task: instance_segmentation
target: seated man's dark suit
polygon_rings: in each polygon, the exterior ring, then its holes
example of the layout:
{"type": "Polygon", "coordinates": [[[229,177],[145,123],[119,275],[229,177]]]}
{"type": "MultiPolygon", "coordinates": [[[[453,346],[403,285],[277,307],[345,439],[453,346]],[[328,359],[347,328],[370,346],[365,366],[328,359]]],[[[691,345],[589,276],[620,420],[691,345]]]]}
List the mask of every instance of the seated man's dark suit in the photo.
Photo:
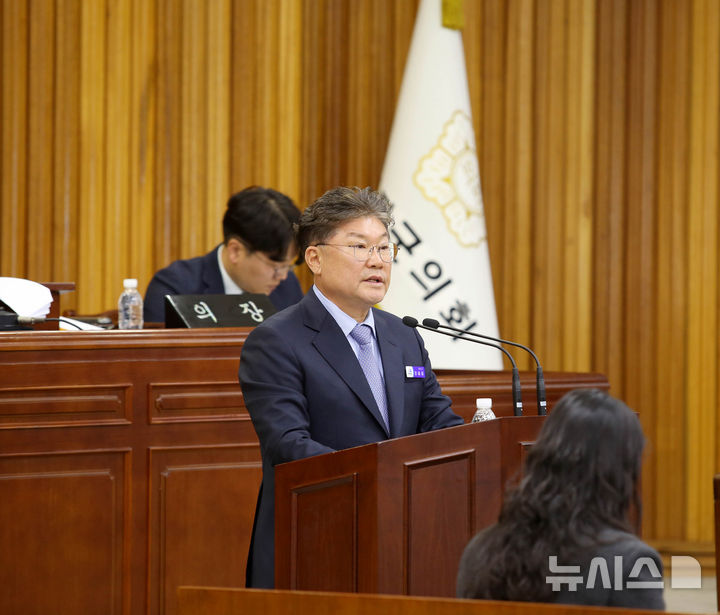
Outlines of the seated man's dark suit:
{"type": "Polygon", "coordinates": [[[449,398],[443,395],[433,373],[423,342],[416,330],[408,328],[394,315],[373,308],[376,335],[383,363],[390,428],[386,427],[362,369],[345,335],[311,289],[299,303],[273,316],[252,331],[243,347],[239,375],[245,402],[260,440],[263,463],[263,480],[258,501],[248,564],[247,584],[253,587],[274,587],[274,466],[280,463],[393,438],[463,424],[463,419],[452,412],[449,398]],[[425,366],[425,378],[406,378],[405,366],[425,366]]]}
{"type": "MultiPolygon", "coordinates": [[[[176,261],[155,273],[148,286],[144,300],[144,321],[149,322],[165,322],[164,304],[164,295],[204,294],[224,294],[224,286],[219,266],[216,247],[206,255],[189,259],[176,261]]],[[[287,276],[268,297],[278,311],[299,301],[303,295],[298,279],[292,271],[287,276]]]]}

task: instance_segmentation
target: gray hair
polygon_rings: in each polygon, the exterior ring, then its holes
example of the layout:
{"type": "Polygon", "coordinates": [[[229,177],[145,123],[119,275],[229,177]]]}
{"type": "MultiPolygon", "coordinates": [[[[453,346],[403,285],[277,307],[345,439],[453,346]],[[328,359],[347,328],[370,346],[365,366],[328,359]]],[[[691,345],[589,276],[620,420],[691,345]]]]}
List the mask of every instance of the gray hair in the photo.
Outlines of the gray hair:
{"type": "Polygon", "coordinates": [[[349,187],[336,187],[326,192],[303,211],[298,224],[298,239],[301,257],[309,246],[324,242],[331,237],[338,227],[350,220],[371,216],[379,220],[388,231],[394,223],[392,215],[393,206],[384,193],[372,190],[369,186],[365,188],[349,187]]]}

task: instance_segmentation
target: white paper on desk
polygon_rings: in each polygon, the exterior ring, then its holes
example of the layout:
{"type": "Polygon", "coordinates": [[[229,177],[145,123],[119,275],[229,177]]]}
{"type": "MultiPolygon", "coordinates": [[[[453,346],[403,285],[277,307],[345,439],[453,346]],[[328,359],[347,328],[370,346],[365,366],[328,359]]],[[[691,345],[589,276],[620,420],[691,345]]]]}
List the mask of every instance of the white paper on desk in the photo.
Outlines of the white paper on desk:
{"type": "Polygon", "coordinates": [[[103,328],[89,323],[66,317],[60,316],[59,329],[66,331],[88,330],[92,331],[103,330],[103,328]]]}
{"type": "Polygon", "coordinates": [[[52,294],[46,286],[30,280],[10,277],[0,277],[0,300],[13,310],[18,316],[36,317],[44,317],[49,313],[52,300],[52,294]]]}

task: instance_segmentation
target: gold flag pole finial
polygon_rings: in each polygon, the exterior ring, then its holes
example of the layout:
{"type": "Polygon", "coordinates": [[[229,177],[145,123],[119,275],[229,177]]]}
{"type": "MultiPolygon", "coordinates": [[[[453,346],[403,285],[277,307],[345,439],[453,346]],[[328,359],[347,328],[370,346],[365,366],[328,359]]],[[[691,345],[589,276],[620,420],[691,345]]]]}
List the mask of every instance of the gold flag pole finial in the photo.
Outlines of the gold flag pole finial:
{"type": "Polygon", "coordinates": [[[442,25],[447,28],[461,30],[464,28],[464,23],[463,0],[442,0],[442,25]]]}

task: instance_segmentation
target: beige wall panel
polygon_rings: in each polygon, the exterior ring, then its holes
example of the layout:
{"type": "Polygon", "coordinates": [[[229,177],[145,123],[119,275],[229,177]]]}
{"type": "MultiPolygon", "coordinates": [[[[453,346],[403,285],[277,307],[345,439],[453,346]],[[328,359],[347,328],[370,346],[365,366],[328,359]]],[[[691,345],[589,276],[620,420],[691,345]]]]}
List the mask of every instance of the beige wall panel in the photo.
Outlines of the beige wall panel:
{"type": "Polygon", "coordinates": [[[0,245],[0,271],[1,275],[23,277],[27,275],[27,223],[26,218],[27,196],[27,167],[28,65],[28,41],[29,33],[28,8],[26,3],[4,1],[2,5],[2,73],[0,77],[2,85],[2,125],[0,131],[2,138],[2,165],[0,173],[0,187],[2,198],[0,205],[1,222],[0,245]]]}

